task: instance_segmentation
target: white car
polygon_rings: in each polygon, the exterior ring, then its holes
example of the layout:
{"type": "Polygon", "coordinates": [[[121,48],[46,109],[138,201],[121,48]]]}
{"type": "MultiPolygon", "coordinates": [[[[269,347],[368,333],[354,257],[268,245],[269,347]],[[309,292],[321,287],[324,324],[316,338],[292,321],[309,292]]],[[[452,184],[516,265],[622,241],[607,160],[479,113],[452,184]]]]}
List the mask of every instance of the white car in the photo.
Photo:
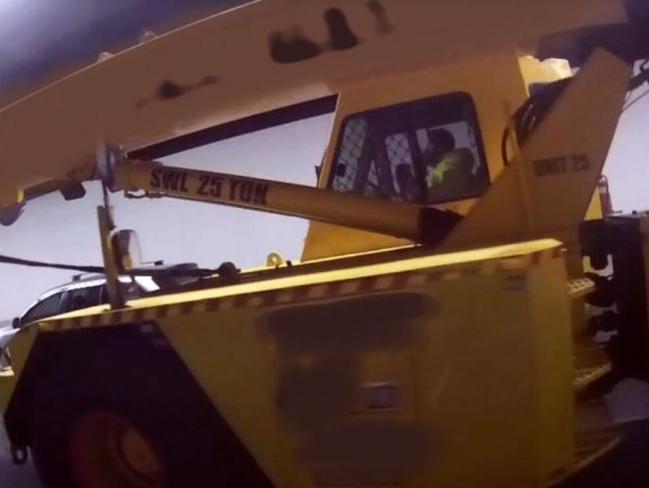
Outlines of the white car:
{"type": "Polygon", "coordinates": [[[16,330],[12,328],[10,324],[4,326],[0,326],[0,372],[6,367],[10,365],[10,358],[8,353],[5,349],[11,338],[16,332],[16,330]]]}
{"type": "MultiPolygon", "coordinates": [[[[10,357],[8,352],[5,348],[19,328],[41,319],[81,309],[108,303],[109,301],[105,275],[100,274],[76,275],[70,282],[52,289],[42,294],[21,316],[14,319],[12,324],[0,325],[0,372],[10,364],[10,357]]],[[[196,280],[202,274],[191,271],[200,271],[194,263],[165,266],[159,262],[152,266],[144,269],[152,269],[160,272],[155,276],[120,276],[119,280],[124,298],[130,300],[162,290],[167,290],[176,286],[181,286],[196,280]],[[188,271],[187,275],[183,275],[182,271],[188,271]]]]}
{"type": "MultiPolygon", "coordinates": [[[[41,319],[81,309],[109,303],[108,293],[105,276],[100,274],[74,276],[72,281],[43,293],[22,315],[13,321],[13,328],[16,329],[41,319]]],[[[192,275],[191,271],[198,270],[196,264],[191,263],[167,266],[157,263],[156,265],[146,269],[151,269],[161,273],[155,276],[120,276],[119,280],[124,298],[130,300],[144,296],[160,290],[182,285],[196,280],[196,274],[192,275]],[[181,271],[188,271],[187,277],[182,275],[181,271]],[[168,276],[163,273],[170,272],[168,276]]]]}

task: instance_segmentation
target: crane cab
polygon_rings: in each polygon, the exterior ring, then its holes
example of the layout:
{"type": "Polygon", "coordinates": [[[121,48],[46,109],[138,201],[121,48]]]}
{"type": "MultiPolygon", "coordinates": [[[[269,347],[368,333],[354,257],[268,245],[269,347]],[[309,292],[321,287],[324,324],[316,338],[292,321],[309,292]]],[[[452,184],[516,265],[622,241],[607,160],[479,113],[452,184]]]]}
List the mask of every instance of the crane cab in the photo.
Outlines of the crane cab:
{"type": "MultiPolygon", "coordinates": [[[[357,80],[341,83],[331,138],[319,174],[318,186],[341,192],[349,192],[397,201],[404,201],[451,210],[465,216],[503,169],[503,133],[510,122],[510,114],[526,100],[532,91],[545,84],[573,76],[568,61],[557,59],[542,61],[513,48],[428,69],[357,80]]],[[[310,259],[408,245],[408,241],[312,221],[306,239],[303,258],[310,259]]]]}

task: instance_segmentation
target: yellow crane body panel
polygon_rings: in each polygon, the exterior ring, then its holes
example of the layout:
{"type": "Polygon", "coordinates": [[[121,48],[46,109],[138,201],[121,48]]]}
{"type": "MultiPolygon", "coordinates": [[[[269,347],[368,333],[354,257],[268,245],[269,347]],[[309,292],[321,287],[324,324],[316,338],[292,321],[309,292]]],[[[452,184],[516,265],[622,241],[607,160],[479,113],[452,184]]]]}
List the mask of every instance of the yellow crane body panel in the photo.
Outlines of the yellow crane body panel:
{"type": "Polygon", "coordinates": [[[134,328],[161,346],[172,349],[275,486],[512,486],[543,486],[571,470],[574,459],[575,423],[570,309],[564,258],[558,241],[545,240],[430,257],[415,248],[395,260],[389,253],[374,255],[373,263],[308,273],[308,264],[302,264],[303,272],[295,276],[273,278],[273,271],[262,281],[135,301],[127,309],[113,312],[73,314],[30,327],[11,345],[14,352],[45,336],[72,334],[82,329],[134,328]]]}

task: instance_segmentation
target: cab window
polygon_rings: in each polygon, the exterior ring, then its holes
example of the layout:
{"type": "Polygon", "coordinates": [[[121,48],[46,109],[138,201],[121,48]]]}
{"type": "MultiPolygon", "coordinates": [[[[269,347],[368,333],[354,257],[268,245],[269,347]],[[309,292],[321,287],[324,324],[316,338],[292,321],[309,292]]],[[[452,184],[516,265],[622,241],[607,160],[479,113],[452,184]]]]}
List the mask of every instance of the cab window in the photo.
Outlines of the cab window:
{"type": "Polygon", "coordinates": [[[334,191],[351,192],[373,197],[430,205],[476,197],[485,192],[489,185],[489,176],[475,108],[471,97],[465,93],[456,93],[375,109],[350,116],[343,123],[340,140],[337,148],[330,185],[334,191]]]}

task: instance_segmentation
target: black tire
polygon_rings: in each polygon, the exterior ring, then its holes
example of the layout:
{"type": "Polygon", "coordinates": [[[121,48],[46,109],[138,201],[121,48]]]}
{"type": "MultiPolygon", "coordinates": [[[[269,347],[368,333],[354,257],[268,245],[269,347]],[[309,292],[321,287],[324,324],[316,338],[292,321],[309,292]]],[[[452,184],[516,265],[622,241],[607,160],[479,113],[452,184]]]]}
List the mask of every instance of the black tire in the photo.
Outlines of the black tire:
{"type": "MultiPolygon", "coordinates": [[[[89,364],[84,365],[83,358],[60,362],[55,373],[43,374],[34,391],[30,418],[31,446],[35,464],[44,485],[49,488],[85,488],[89,486],[105,488],[192,487],[260,487],[271,486],[250,455],[226,424],[173,352],[145,351],[122,344],[119,360],[113,357],[113,365],[91,345],[85,351],[89,364]],[[146,476],[137,476],[144,471],[129,469],[127,474],[105,476],[104,464],[93,463],[93,469],[99,466],[94,477],[105,482],[101,485],[84,483],[80,471],[88,475],[88,464],[79,467],[79,439],[80,428],[103,415],[118,419],[140,435],[154,454],[159,481],[148,471],[146,476]]],[[[103,438],[103,430],[94,427],[92,440],[86,447],[103,455],[111,441],[103,438]]]]}
{"type": "MultiPolygon", "coordinates": [[[[110,414],[129,423],[140,433],[153,448],[162,467],[162,479],[160,483],[128,485],[125,481],[114,486],[140,488],[144,486],[226,486],[224,468],[218,454],[218,446],[214,435],[206,435],[207,431],[193,415],[172,414],[169,403],[163,407],[145,402],[137,404],[139,398],[136,392],[132,400],[125,399],[111,400],[89,395],[85,392],[70,392],[75,398],[63,401],[59,398],[56,407],[46,402],[39,402],[45,409],[35,416],[32,450],[37,469],[46,487],[57,488],[85,487],[75,474],[81,468],[74,464],[71,442],[80,425],[93,416],[101,414],[110,414]]],[[[97,444],[109,441],[96,438],[97,444]]],[[[104,477],[101,471],[96,476],[104,477]]]]}

